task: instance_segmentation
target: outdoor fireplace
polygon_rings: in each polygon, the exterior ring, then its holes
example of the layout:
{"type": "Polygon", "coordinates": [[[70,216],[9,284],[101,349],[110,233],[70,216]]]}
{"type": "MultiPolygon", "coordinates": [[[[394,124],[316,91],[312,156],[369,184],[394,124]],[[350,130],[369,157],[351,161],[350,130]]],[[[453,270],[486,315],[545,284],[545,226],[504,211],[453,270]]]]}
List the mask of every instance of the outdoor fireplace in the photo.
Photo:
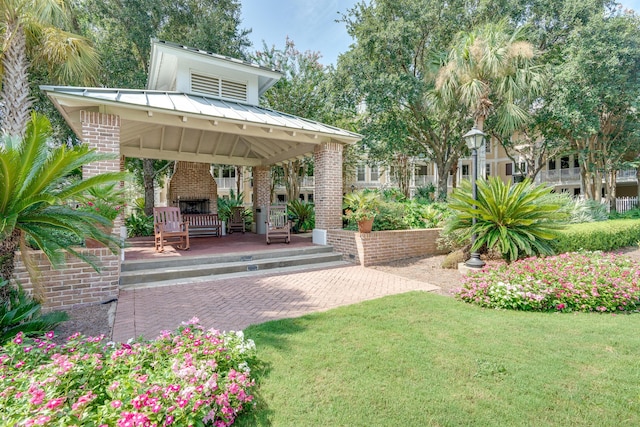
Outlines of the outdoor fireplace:
{"type": "Polygon", "coordinates": [[[182,214],[204,214],[217,213],[217,185],[210,171],[210,165],[205,163],[195,163],[179,161],[176,165],[169,183],[167,202],[171,206],[179,207],[182,214]]]}
{"type": "Polygon", "coordinates": [[[182,214],[207,214],[211,212],[209,208],[210,204],[210,199],[199,199],[187,200],[181,199],[178,201],[178,205],[182,214]]]}

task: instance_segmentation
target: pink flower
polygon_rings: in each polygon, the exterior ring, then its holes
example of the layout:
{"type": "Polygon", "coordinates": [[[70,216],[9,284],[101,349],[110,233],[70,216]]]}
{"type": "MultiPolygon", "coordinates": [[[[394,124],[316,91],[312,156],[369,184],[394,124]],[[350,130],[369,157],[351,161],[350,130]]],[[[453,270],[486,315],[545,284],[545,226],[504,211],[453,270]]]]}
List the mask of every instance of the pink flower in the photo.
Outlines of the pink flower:
{"type": "Polygon", "coordinates": [[[46,405],[47,408],[52,410],[60,406],[64,403],[65,399],[65,397],[60,397],[62,398],[55,398],[50,400],[46,405]]]}
{"type": "Polygon", "coordinates": [[[23,333],[21,332],[19,332],[14,339],[13,342],[14,343],[19,345],[22,344],[23,340],[23,333]]]}
{"type": "Polygon", "coordinates": [[[564,303],[560,303],[562,304],[559,304],[556,306],[557,310],[564,310],[562,309],[566,308],[566,305],[564,303]]]}
{"type": "Polygon", "coordinates": [[[48,339],[53,339],[55,334],[54,335],[54,331],[50,331],[46,333],[45,332],[45,337],[48,339]]]}
{"type": "Polygon", "coordinates": [[[114,408],[120,408],[122,406],[122,402],[119,400],[113,400],[110,405],[114,408]]]}

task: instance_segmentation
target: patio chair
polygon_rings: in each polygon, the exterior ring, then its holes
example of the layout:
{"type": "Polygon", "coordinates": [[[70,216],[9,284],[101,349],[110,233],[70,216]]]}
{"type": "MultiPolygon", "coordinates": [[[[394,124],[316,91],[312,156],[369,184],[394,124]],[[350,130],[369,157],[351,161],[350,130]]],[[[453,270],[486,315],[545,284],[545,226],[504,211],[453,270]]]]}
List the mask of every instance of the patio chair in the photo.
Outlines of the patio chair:
{"type": "Polygon", "coordinates": [[[288,218],[286,206],[271,206],[267,208],[266,235],[266,240],[267,244],[270,244],[272,239],[284,239],[285,243],[289,244],[291,239],[290,234],[291,226],[291,222],[288,218]]]}
{"type": "Polygon", "coordinates": [[[245,231],[245,221],[244,214],[245,208],[242,206],[235,206],[231,208],[231,213],[229,218],[228,227],[228,233],[232,233],[234,231],[241,231],[244,235],[245,231]]]}
{"type": "Polygon", "coordinates": [[[157,207],[153,209],[154,219],[155,251],[163,253],[165,241],[169,242],[169,240],[177,239],[176,249],[187,250],[190,248],[189,239],[189,223],[182,220],[182,216],[178,207],[157,207]]]}

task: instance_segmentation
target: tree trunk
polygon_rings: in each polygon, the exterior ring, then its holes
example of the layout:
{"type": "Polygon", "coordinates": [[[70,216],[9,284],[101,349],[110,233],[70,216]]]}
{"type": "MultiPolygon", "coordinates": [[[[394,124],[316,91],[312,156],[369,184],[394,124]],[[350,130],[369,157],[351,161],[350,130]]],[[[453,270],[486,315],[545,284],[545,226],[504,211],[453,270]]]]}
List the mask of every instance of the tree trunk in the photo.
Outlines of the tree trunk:
{"type": "Polygon", "coordinates": [[[14,23],[6,23],[4,40],[11,40],[3,54],[2,64],[3,68],[2,87],[0,94],[2,103],[0,113],[1,127],[7,134],[20,136],[24,133],[31,109],[34,101],[29,95],[28,68],[29,64],[27,59],[26,38],[23,28],[19,25],[14,23]]]}
{"type": "Polygon", "coordinates": [[[243,168],[241,166],[237,166],[236,169],[236,197],[238,197],[239,198],[242,191],[243,190],[242,185],[242,180],[243,180],[242,176],[242,172],[243,168]]]}
{"type": "Polygon", "coordinates": [[[143,167],[144,192],[145,204],[144,211],[147,216],[153,215],[153,210],[155,202],[154,175],[155,177],[154,168],[154,159],[142,159],[143,167]]]}
{"type": "MultiPolygon", "coordinates": [[[[15,252],[19,246],[20,230],[14,229],[12,233],[6,238],[0,242],[0,280],[5,280],[9,281],[13,276],[15,265],[15,252]]],[[[9,285],[0,287],[0,304],[4,304],[8,301],[9,293],[9,285]]]]}
{"type": "Polygon", "coordinates": [[[437,165],[438,170],[437,183],[437,192],[436,199],[439,201],[445,201],[447,197],[447,193],[448,187],[447,185],[448,181],[449,168],[444,165],[437,165]]]}

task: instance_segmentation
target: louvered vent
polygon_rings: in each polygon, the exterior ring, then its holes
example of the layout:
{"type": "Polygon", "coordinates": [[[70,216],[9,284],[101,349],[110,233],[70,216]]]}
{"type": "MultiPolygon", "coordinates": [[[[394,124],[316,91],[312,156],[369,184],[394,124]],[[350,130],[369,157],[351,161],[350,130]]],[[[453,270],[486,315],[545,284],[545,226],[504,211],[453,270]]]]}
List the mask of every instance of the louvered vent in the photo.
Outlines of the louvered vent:
{"type": "Polygon", "coordinates": [[[236,100],[245,101],[247,100],[247,88],[246,84],[242,83],[234,82],[226,80],[222,80],[222,97],[236,100]]]}
{"type": "Polygon", "coordinates": [[[195,73],[191,73],[191,90],[195,93],[242,101],[247,101],[247,87],[246,83],[235,82],[214,77],[195,73]]]}
{"type": "Polygon", "coordinates": [[[193,92],[219,97],[220,95],[220,79],[215,77],[202,75],[193,73],[191,75],[191,88],[193,92]]]}

